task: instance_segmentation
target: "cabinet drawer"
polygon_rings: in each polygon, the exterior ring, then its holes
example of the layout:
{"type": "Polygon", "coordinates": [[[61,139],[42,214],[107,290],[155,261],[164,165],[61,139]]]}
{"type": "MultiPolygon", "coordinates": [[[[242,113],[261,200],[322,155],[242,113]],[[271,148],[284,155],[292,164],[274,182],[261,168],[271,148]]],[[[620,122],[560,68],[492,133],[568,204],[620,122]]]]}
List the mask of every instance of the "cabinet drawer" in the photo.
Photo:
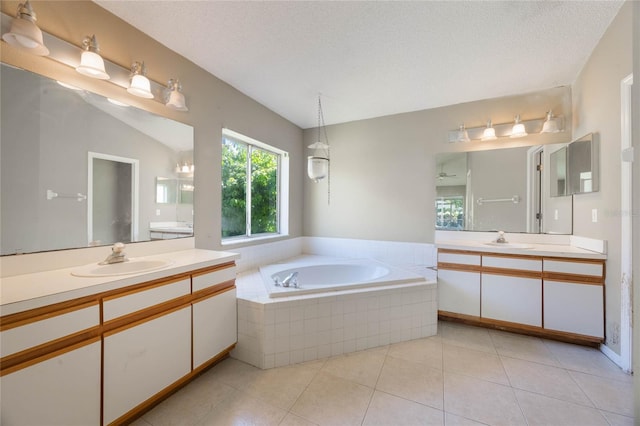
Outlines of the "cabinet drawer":
{"type": "Polygon", "coordinates": [[[35,316],[33,322],[28,322],[22,325],[2,331],[0,335],[0,356],[3,357],[82,331],[99,325],[100,322],[98,302],[92,302],[92,305],[88,306],[86,304],[72,310],[67,309],[59,314],[47,314],[45,318],[39,320],[35,316]]]}
{"type": "Polygon", "coordinates": [[[163,303],[182,296],[189,295],[191,291],[191,284],[189,278],[185,278],[178,281],[163,283],[153,287],[134,291],[107,297],[103,300],[103,319],[105,322],[149,307],[163,303]]]}
{"type": "Polygon", "coordinates": [[[200,290],[228,281],[235,280],[236,276],[236,267],[228,267],[216,271],[195,275],[192,277],[193,292],[200,290]]]}
{"type": "Polygon", "coordinates": [[[536,259],[514,258],[509,257],[491,256],[482,256],[482,267],[490,267],[508,269],[519,270],[534,271],[538,272],[542,271],[542,259],[536,259]]]}
{"type": "Polygon", "coordinates": [[[602,277],[604,272],[604,265],[600,262],[583,262],[565,261],[544,259],[544,272],[554,272],[558,273],[582,275],[598,277],[602,277]]]}
{"type": "Polygon", "coordinates": [[[480,266],[481,262],[481,256],[477,255],[456,253],[438,252],[438,262],[447,263],[459,264],[480,266]]]}

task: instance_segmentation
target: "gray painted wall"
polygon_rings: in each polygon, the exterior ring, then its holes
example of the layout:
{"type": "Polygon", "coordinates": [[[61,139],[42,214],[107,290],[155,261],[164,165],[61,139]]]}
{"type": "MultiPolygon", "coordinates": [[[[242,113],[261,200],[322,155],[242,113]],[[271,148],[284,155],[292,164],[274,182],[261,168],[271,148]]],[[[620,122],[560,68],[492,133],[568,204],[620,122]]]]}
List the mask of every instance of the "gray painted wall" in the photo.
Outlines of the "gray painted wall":
{"type": "Polygon", "coordinates": [[[606,316],[606,345],[619,354],[620,349],[621,275],[620,255],[621,233],[620,211],[621,123],[620,115],[621,107],[620,88],[621,80],[632,72],[632,4],[627,1],[591,55],[573,86],[573,132],[576,138],[592,132],[598,132],[600,147],[600,192],[574,195],[574,235],[608,240],[608,251],[605,304],[606,316]],[[598,223],[592,223],[592,209],[598,210],[598,223]]]}

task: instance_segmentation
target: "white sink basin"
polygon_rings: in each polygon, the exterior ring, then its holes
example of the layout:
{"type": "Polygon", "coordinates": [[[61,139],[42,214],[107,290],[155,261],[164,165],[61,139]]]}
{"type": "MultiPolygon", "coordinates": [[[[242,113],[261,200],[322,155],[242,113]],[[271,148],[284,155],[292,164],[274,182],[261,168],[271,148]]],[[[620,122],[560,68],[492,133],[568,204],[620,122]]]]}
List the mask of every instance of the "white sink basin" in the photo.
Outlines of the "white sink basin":
{"type": "Polygon", "coordinates": [[[505,243],[489,242],[483,244],[487,245],[506,249],[531,249],[533,246],[529,244],[523,243],[505,243]]]}
{"type": "Polygon", "coordinates": [[[85,277],[103,277],[125,275],[141,273],[161,269],[170,265],[174,262],[167,260],[130,259],[129,261],[105,265],[93,264],[83,266],[71,271],[72,276],[85,277]]]}

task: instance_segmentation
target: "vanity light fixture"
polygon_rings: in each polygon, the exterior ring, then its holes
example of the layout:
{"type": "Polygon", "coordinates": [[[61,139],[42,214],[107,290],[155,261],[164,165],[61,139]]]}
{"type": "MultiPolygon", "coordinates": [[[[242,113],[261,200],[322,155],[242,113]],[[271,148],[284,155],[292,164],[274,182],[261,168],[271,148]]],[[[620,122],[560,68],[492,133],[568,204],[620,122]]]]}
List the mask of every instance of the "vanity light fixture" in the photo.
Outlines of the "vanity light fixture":
{"type": "Polygon", "coordinates": [[[168,82],[167,88],[165,92],[165,97],[166,101],[165,105],[170,108],[179,111],[188,111],[184,94],[182,92],[182,88],[181,84],[178,79],[170,79],[168,82]]]}
{"type": "Polygon", "coordinates": [[[2,35],[2,39],[8,43],[20,49],[39,56],[45,56],[49,55],[49,50],[44,44],[42,32],[35,23],[37,19],[29,0],[24,3],[19,4],[16,16],[12,21],[9,32],[2,35]]]}
{"type": "Polygon", "coordinates": [[[126,90],[131,94],[140,97],[153,100],[154,96],[151,92],[150,87],[150,82],[146,75],[146,67],[144,62],[133,62],[131,69],[131,76],[130,85],[126,90]]]}
{"type": "Polygon", "coordinates": [[[195,169],[195,168],[194,164],[190,164],[186,161],[185,160],[181,166],[178,162],[178,164],[176,164],[176,170],[175,168],[176,173],[183,174],[193,174],[195,169]]]}
{"type": "Polygon", "coordinates": [[[484,129],[483,134],[481,140],[484,141],[488,141],[497,139],[496,133],[494,127],[492,126],[492,122],[490,118],[487,122],[487,127],[484,129]]]}
{"type": "Polygon", "coordinates": [[[468,133],[464,124],[461,124],[459,128],[457,138],[457,142],[469,142],[470,140],[468,133]]]}
{"type": "Polygon", "coordinates": [[[558,119],[554,116],[552,110],[548,111],[546,117],[541,133],[556,133],[560,132],[560,128],[558,124],[558,119]]]}
{"type": "Polygon", "coordinates": [[[95,35],[91,36],[92,37],[87,36],[84,38],[82,43],[84,50],[82,53],[80,64],[75,70],[79,73],[89,77],[103,80],[107,80],[111,78],[106,72],[103,58],[100,56],[98,43],[95,35]]]}
{"type": "Polygon", "coordinates": [[[527,136],[528,134],[526,131],[524,123],[521,122],[520,116],[519,114],[515,116],[515,122],[513,126],[510,138],[518,138],[527,136]]]}

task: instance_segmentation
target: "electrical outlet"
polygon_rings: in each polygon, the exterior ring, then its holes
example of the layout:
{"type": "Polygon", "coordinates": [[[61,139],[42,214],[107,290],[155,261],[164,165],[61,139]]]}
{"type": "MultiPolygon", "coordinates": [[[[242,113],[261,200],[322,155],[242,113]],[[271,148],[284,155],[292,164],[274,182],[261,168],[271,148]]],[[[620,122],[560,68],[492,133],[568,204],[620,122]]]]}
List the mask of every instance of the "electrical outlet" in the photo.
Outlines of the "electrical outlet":
{"type": "Polygon", "coordinates": [[[156,216],[160,216],[161,214],[161,213],[160,209],[156,209],[156,216]]]}
{"type": "Polygon", "coordinates": [[[558,221],[557,220],[559,219],[559,214],[558,209],[555,209],[554,212],[554,220],[558,221]]]}
{"type": "Polygon", "coordinates": [[[592,222],[596,223],[597,221],[598,223],[598,213],[597,209],[592,209],[592,222]]]}

